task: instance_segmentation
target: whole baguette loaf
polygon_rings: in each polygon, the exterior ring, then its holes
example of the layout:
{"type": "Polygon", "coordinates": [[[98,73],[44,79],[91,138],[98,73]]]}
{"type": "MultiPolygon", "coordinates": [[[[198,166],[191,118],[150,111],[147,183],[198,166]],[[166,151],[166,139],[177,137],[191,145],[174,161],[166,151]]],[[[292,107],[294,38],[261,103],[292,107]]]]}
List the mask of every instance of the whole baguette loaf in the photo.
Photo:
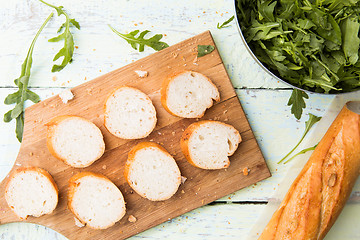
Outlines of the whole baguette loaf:
{"type": "Polygon", "coordinates": [[[300,173],[291,186],[280,206],[273,215],[270,221],[264,230],[259,239],[265,240],[276,239],[323,239],[336,220],[344,206],[351,192],[360,171],[360,116],[348,109],[346,104],[324,136],[316,148],[308,161],[300,173]]]}

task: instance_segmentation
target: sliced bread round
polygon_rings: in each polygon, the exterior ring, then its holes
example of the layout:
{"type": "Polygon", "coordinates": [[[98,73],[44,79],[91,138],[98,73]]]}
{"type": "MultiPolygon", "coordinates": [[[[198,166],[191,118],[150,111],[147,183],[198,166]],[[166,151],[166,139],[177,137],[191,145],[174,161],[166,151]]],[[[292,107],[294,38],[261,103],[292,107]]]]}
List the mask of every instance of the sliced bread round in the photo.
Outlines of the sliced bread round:
{"type": "Polygon", "coordinates": [[[171,198],[176,192],[181,182],[181,176],[180,171],[174,159],[164,148],[157,144],[152,142],[142,142],[133,147],[129,153],[125,168],[124,174],[126,179],[129,184],[139,195],[152,201],[162,201],[171,198]]]}
{"type": "Polygon", "coordinates": [[[228,156],[233,155],[241,141],[241,137],[238,131],[233,126],[217,121],[204,120],[196,122],[190,125],[184,132],[181,139],[181,147],[184,154],[189,163],[190,163],[194,166],[205,169],[216,169],[227,168],[230,164],[228,156]]]}
{"type": "Polygon", "coordinates": [[[213,105],[213,100],[220,101],[220,95],[217,88],[208,77],[200,73],[192,71],[186,71],[167,78],[163,82],[161,90],[161,101],[164,108],[173,115],[185,118],[200,118],[204,115],[205,111],[213,105]]]}
{"type": "Polygon", "coordinates": [[[5,198],[9,206],[20,219],[27,219],[28,216],[38,217],[43,215],[52,213],[56,207],[58,202],[58,188],[50,174],[43,169],[36,167],[25,167],[15,170],[10,176],[6,186],[5,194],[5,198]]]}
{"type": "Polygon", "coordinates": [[[49,150],[52,155],[69,165],[76,168],[82,168],[90,165],[102,156],[105,150],[105,145],[101,131],[95,124],[83,118],[75,116],[64,115],[62,116],[56,117],[46,124],[48,128],[47,131],[47,145],[49,150]]]}
{"type": "Polygon", "coordinates": [[[127,139],[138,139],[147,137],[152,132],[156,125],[157,120],[155,107],[154,107],[150,98],[144,92],[132,87],[124,86],[115,90],[108,98],[105,104],[105,120],[104,118],[105,126],[109,132],[120,138],[127,139]]]}
{"type": "Polygon", "coordinates": [[[68,203],[69,208],[80,222],[94,229],[105,229],[113,225],[124,216],[126,211],[124,198],[121,192],[113,182],[103,175],[90,172],[82,172],[75,175],[69,180],[68,203]]]}

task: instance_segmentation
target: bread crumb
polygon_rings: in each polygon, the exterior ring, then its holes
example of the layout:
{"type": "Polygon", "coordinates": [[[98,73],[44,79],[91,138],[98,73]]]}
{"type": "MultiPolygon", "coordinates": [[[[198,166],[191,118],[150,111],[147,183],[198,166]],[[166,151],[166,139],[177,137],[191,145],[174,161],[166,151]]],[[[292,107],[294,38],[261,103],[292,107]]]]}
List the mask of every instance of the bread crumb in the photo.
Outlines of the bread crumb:
{"type": "Polygon", "coordinates": [[[135,73],[139,76],[137,77],[144,78],[148,76],[148,72],[146,71],[139,70],[135,70],[135,73]]]}
{"type": "Polygon", "coordinates": [[[183,176],[181,176],[181,183],[184,184],[187,179],[187,177],[183,176]]]}
{"type": "Polygon", "coordinates": [[[186,192],[183,190],[180,192],[183,194],[186,192]]]}
{"type": "Polygon", "coordinates": [[[92,93],[93,87],[89,88],[86,89],[87,93],[87,94],[92,95],[92,93]]]}
{"type": "Polygon", "coordinates": [[[245,175],[246,177],[249,173],[250,171],[246,166],[243,170],[244,177],[245,175]]]}
{"type": "Polygon", "coordinates": [[[134,191],[130,190],[130,194],[133,194],[133,192],[134,191]]]}
{"type": "Polygon", "coordinates": [[[172,56],[173,54],[173,58],[177,58],[178,57],[178,53],[174,53],[173,51],[172,56]]]}
{"type": "Polygon", "coordinates": [[[107,167],[106,165],[103,165],[102,168],[103,169],[105,170],[107,167]]]}
{"type": "Polygon", "coordinates": [[[128,218],[128,221],[132,223],[136,222],[137,221],[136,217],[135,217],[132,215],[131,214],[128,218]]]}
{"type": "Polygon", "coordinates": [[[53,80],[55,82],[57,79],[56,75],[55,77],[54,75],[52,78],[52,82],[53,80]]]}
{"type": "Polygon", "coordinates": [[[85,226],[82,222],[80,222],[75,216],[74,218],[75,224],[76,226],[81,228],[85,226]]]}
{"type": "Polygon", "coordinates": [[[205,200],[203,199],[201,203],[202,204],[204,204],[205,200]]]}
{"type": "Polygon", "coordinates": [[[175,136],[175,132],[173,130],[172,135],[175,136]]]}
{"type": "Polygon", "coordinates": [[[33,156],[33,152],[30,152],[29,155],[32,156],[33,156]]]}
{"type": "Polygon", "coordinates": [[[68,101],[73,99],[74,97],[74,96],[70,89],[66,89],[60,93],[59,96],[61,99],[63,103],[67,104],[68,101]]]}

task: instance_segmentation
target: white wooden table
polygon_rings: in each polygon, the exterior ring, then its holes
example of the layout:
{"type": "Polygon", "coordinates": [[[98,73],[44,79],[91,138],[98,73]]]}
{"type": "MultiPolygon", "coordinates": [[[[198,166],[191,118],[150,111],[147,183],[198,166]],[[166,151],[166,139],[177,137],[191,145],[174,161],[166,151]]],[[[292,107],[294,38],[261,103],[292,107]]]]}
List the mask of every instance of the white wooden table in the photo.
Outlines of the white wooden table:
{"type": "MultiPolygon", "coordinates": [[[[234,14],[232,0],[200,0],[196,1],[156,0],[149,1],[145,0],[52,0],[51,4],[64,6],[68,13],[80,23],[81,31],[73,29],[76,46],[73,63],[58,73],[51,73],[52,59],[63,43],[47,43],[48,39],[55,36],[57,29],[64,18],[54,17],[40,36],[34,50],[32,72],[30,87],[44,99],[60,92],[65,88],[73,87],[153,53],[153,49],[147,48],[141,53],[135,51],[125,41],[114,34],[106,24],[110,24],[122,33],[138,29],[165,34],[163,40],[171,45],[207,30],[211,30],[216,43],[265,158],[273,175],[268,179],[156,227],[131,238],[136,239],[244,239],[259,217],[269,198],[275,192],[291,164],[281,165],[275,164],[297,141],[301,136],[307,116],[298,121],[290,114],[290,108],[286,105],[292,90],[273,79],[257,65],[246,50],[240,38],[235,22],[228,28],[218,30],[216,26],[218,22],[222,23],[234,14]]],[[[52,10],[36,0],[0,0],[0,116],[11,108],[1,103],[7,95],[15,91],[13,80],[19,76],[20,68],[32,39],[39,27],[52,10]]],[[[326,239],[360,239],[360,222],[346,222],[348,215],[360,215],[360,183],[359,179],[351,196],[352,203],[347,205],[342,214],[326,239]]],[[[0,239],[66,239],[63,236],[48,228],[32,224],[22,223],[0,225],[0,239]]],[[[4,178],[11,168],[16,157],[19,146],[14,133],[15,123],[6,124],[0,120],[0,179],[4,178]]],[[[305,114],[309,112],[319,116],[323,115],[334,96],[310,94],[305,114]]]]}

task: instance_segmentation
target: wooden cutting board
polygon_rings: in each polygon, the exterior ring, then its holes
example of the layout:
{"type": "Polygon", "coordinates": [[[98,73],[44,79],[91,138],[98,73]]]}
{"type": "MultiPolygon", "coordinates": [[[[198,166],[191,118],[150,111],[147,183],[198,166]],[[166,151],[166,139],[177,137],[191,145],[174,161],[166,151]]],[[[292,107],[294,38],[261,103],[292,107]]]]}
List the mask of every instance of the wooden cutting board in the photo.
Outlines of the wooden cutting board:
{"type": "MultiPolygon", "coordinates": [[[[59,204],[53,213],[38,218],[30,217],[25,222],[37,223],[52,228],[70,239],[124,239],[206,204],[266,178],[270,176],[270,173],[229,78],[217,49],[210,54],[197,59],[197,45],[215,45],[210,32],[208,31],[189,39],[76,87],[71,90],[76,97],[64,105],[59,97],[55,96],[45,100],[26,109],[25,114],[25,126],[23,140],[20,150],[12,171],[21,166],[37,166],[45,169],[50,172],[59,188],[59,204]],[[170,74],[185,70],[193,70],[204,74],[210,78],[219,89],[221,100],[208,110],[202,119],[219,120],[230,124],[239,130],[243,140],[235,154],[230,158],[231,162],[229,169],[212,171],[199,169],[192,166],[185,160],[179,144],[182,133],[186,127],[198,119],[185,119],[173,116],[164,110],[160,102],[160,89],[163,79],[170,74]],[[94,230],[87,227],[80,228],[74,225],[74,216],[67,208],[67,187],[69,178],[79,171],[91,171],[105,175],[117,185],[124,195],[127,205],[127,212],[123,219],[111,227],[105,230],[94,230]],[[124,166],[127,158],[128,150],[141,141],[153,141],[161,144],[174,156],[183,176],[187,177],[186,182],[180,186],[176,194],[169,200],[158,202],[152,202],[132,192],[123,175],[124,166]],[[53,157],[49,152],[46,146],[46,129],[45,125],[53,117],[66,114],[81,116],[94,122],[102,131],[106,146],[106,150],[104,156],[87,168],[81,169],[72,168],[53,157]],[[146,139],[136,140],[122,140],[111,135],[105,128],[103,122],[103,106],[106,98],[113,89],[123,85],[128,85],[138,88],[150,96],[157,111],[158,122],[156,128],[146,139]],[[149,76],[145,78],[138,77],[134,70],[148,70],[149,76]],[[137,220],[134,224],[128,221],[129,214],[135,216],[137,220]],[[246,177],[242,171],[246,167],[252,171],[246,177]]],[[[4,196],[4,190],[8,176],[0,185],[0,224],[19,221],[6,203],[4,196]]]]}

